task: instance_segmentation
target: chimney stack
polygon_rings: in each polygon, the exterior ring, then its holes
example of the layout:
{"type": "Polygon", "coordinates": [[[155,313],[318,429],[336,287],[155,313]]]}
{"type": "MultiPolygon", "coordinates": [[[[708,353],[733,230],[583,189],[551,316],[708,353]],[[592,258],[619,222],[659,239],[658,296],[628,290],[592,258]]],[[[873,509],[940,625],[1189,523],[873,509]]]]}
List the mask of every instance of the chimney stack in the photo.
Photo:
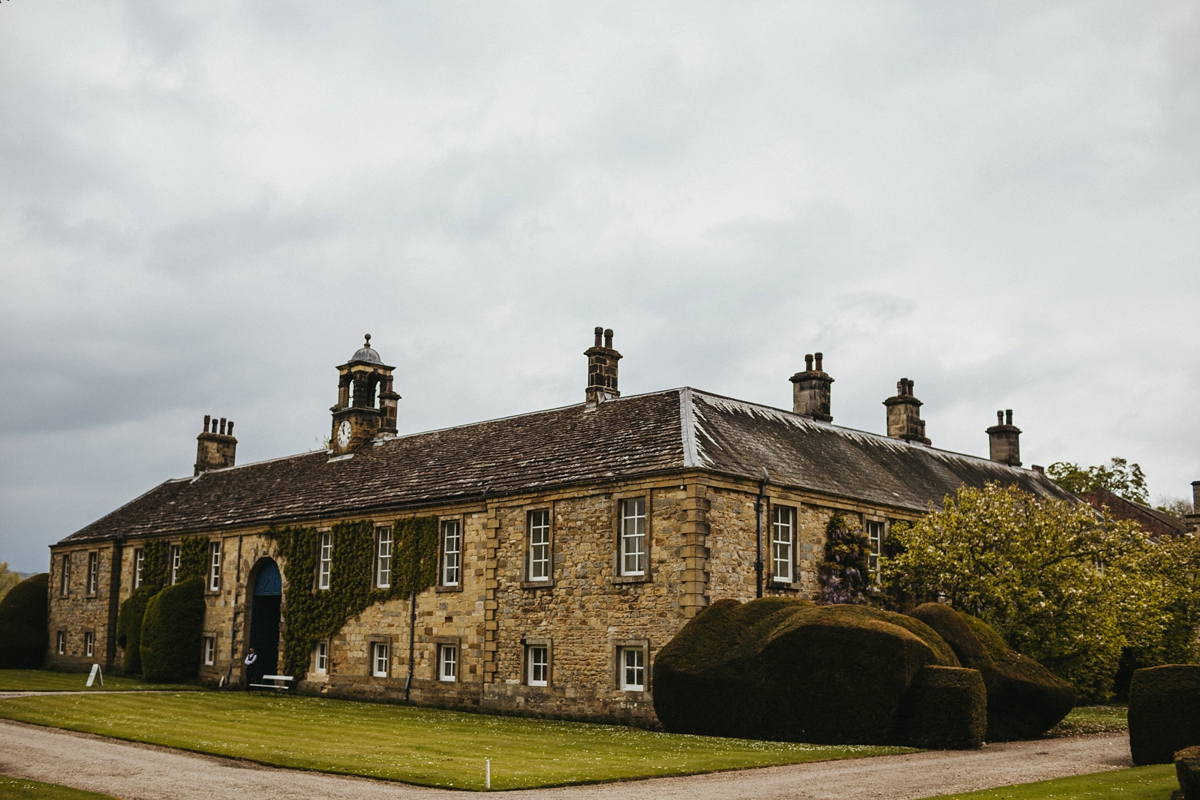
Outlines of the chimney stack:
{"type": "Polygon", "coordinates": [[[989,439],[991,460],[1017,467],[1021,466],[1019,443],[1019,437],[1021,430],[1013,425],[1013,413],[1010,409],[1005,411],[997,411],[997,424],[986,429],[989,439]]]}
{"type": "Polygon", "coordinates": [[[832,379],[822,368],[823,354],[818,352],[805,356],[806,368],[804,372],[797,373],[789,379],[793,384],[793,413],[808,416],[816,420],[832,422],[830,399],[832,379]]]}
{"type": "Polygon", "coordinates": [[[205,415],[202,432],[197,438],[198,444],[194,475],[198,475],[208,470],[234,466],[237,441],[233,434],[234,423],[223,418],[218,419],[209,415],[205,415]]]}
{"type": "Polygon", "coordinates": [[[887,399],[883,403],[887,408],[887,433],[889,437],[930,446],[931,442],[925,435],[925,422],[920,417],[920,408],[923,404],[913,394],[914,382],[903,377],[897,384],[897,395],[887,399]]]}
{"type": "Polygon", "coordinates": [[[618,389],[618,361],[623,356],[613,348],[613,330],[596,327],[594,331],[595,338],[594,345],[583,353],[588,357],[588,383],[586,393],[586,402],[591,406],[620,396],[618,389]]]}
{"type": "Polygon", "coordinates": [[[1193,490],[1193,515],[1200,515],[1200,481],[1193,481],[1191,485],[1193,490]]]}

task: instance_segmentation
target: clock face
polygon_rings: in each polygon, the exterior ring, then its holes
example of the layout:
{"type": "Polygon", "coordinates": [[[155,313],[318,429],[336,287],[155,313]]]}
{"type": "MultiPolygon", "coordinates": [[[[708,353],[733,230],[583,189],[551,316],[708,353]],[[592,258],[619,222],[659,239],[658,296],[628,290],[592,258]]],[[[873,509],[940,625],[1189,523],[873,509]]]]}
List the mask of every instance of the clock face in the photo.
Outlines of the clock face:
{"type": "Polygon", "coordinates": [[[351,439],[351,423],[347,420],[342,421],[337,430],[337,443],[339,447],[346,447],[349,443],[351,439]]]}

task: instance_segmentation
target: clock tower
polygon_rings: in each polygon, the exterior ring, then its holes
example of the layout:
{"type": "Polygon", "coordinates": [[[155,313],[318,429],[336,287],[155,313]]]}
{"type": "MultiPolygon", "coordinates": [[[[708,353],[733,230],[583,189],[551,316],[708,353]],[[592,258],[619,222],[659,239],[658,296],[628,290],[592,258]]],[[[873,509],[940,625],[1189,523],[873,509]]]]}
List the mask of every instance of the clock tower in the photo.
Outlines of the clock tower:
{"type": "Polygon", "coordinates": [[[331,408],[332,420],[331,450],[335,456],[349,453],[362,444],[379,436],[395,435],[397,430],[397,402],[401,397],[393,391],[393,367],[383,364],[378,353],[370,345],[370,335],[366,334],[364,345],[344,364],[338,367],[338,403],[331,408]]]}

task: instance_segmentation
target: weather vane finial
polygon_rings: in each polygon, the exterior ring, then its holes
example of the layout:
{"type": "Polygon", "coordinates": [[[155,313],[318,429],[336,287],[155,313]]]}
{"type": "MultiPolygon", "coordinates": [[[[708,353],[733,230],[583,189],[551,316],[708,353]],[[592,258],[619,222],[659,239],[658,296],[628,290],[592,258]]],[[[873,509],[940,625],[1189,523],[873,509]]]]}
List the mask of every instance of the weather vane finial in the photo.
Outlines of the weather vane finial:
{"type": "Polygon", "coordinates": [[[370,342],[371,336],[368,332],[366,335],[365,333],[365,342],[364,347],[370,347],[370,342]]]}

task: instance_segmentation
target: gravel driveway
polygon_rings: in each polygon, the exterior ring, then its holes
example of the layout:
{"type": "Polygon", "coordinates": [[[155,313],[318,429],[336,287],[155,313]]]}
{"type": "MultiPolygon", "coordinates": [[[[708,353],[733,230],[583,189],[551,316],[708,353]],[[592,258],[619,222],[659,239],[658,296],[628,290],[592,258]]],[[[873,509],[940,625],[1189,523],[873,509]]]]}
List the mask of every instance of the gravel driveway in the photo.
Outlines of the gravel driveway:
{"type": "MultiPolygon", "coordinates": [[[[1132,766],[1125,733],[989,745],[981,751],[921,753],[764,768],[685,777],[651,779],[637,782],[640,795],[671,800],[780,800],[878,797],[905,800],[1132,766]]],[[[252,796],[306,800],[347,797],[371,800],[422,798],[479,798],[479,793],[430,789],[380,781],[266,767],[230,759],[197,755],[161,747],[123,742],[90,735],[0,720],[0,773],[110,794],[128,800],[240,800],[252,796]]],[[[585,786],[495,793],[528,798],[628,799],[631,787],[623,782],[585,786]]]]}

